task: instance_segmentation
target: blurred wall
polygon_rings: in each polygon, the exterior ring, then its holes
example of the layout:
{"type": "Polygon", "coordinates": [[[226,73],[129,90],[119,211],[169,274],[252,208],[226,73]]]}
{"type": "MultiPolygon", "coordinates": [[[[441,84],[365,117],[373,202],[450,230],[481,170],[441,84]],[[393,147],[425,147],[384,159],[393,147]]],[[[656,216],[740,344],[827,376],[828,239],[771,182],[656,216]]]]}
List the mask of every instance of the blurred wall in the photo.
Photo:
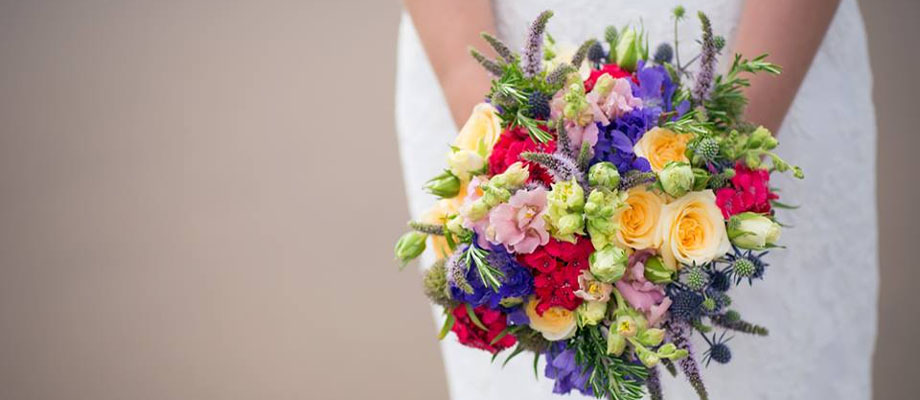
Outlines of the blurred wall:
{"type": "MultiPolygon", "coordinates": [[[[414,271],[396,273],[390,250],[407,216],[393,128],[393,81],[399,4],[395,1],[90,1],[0,1],[0,399],[438,399],[447,397],[431,317],[414,271]]],[[[913,338],[918,337],[918,300],[909,286],[920,277],[909,254],[918,221],[916,163],[909,150],[917,147],[920,118],[914,109],[919,61],[912,39],[920,36],[918,1],[883,0],[863,3],[872,50],[879,124],[879,175],[882,264],[881,310],[875,386],[878,399],[906,398],[920,390],[913,338]]]]}
{"type": "Polygon", "coordinates": [[[878,172],[879,241],[880,265],[879,326],[874,367],[874,394],[877,399],[900,399],[915,398],[920,390],[920,348],[915,344],[920,335],[920,299],[914,284],[920,282],[920,263],[913,252],[918,247],[920,214],[917,207],[920,203],[920,159],[911,151],[920,147],[920,114],[917,110],[920,81],[916,75],[920,68],[917,40],[920,36],[920,0],[863,0],[860,4],[867,27],[874,79],[874,98],[876,107],[878,131],[878,172]]]}

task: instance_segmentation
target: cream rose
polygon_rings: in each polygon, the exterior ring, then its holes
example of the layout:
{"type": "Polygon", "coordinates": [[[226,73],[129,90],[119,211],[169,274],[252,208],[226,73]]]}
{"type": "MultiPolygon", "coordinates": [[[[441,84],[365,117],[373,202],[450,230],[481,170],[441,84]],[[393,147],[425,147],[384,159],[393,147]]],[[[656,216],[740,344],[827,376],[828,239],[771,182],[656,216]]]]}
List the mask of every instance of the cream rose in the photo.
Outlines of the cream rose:
{"type": "Polygon", "coordinates": [[[654,173],[660,172],[668,162],[690,162],[685,154],[687,143],[692,139],[692,135],[688,134],[679,134],[667,129],[657,127],[645,133],[639,141],[635,144],[634,149],[635,154],[648,160],[654,173]]]}
{"type": "Polygon", "coordinates": [[[660,239],[657,231],[660,214],[665,202],[660,196],[641,187],[635,187],[627,192],[626,206],[615,217],[619,226],[616,237],[619,244],[625,247],[636,249],[657,248],[660,244],[660,239]]]}
{"type": "Polygon", "coordinates": [[[679,269],[681,264],[702,264],[710,261],[727,253],[730,249],[730,244],[721,212],[715,202],[715,194],[710,190],[698,192],[692,192],[663,207],[658,227],[662,258],[667,266],[673,269],[679,269]]]}
{"type": "Polygon", "coordinates": [[[575,312],[566,309],[561,307],[552,307],[546,310],[541,317],[536,311],[536,306],[539,302],[532,296],[524,309],[530,321],[530,327],[535,330],[541,333],[546,340],[555,341],[571,338],[576,333],[577,327],[575,312]]]}
{"type": "Polygon", "coordinates": [[[475,106],[469,118],[460,130],[452,145],[459,149],[472,151],[477,153],[484,158],[488,156],[501,134],[501,124],[496,108],[487,103],[481,103],[475,106]]]}

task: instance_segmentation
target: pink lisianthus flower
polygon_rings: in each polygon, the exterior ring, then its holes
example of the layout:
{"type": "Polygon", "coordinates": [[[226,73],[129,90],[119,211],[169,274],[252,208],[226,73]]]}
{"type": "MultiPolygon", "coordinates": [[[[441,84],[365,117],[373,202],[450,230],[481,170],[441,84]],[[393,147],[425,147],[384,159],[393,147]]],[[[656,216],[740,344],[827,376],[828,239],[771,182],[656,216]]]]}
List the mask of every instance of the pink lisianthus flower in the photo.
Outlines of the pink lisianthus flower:
{"type": "Polygon", "coordinates": [[[628,79],[623,78],[613,79],[612,88],[610,84],[603,84],[595,86],[594,90],[587,94],[587,99],[592,108],[593,113],[596,121],[600,122],[604,125],[608,125],[610,121],[637,108],[641,108],[643,103],[641,99],[633,96],[632,91],[632,87],[628,79]],[[607,94],[603,92],[610,90],[607,94]]]}
{"type": "Polygon", "coordinates": [[[634,252],[629,258],[626,275],[614,284],[629,305],[645,314],[650,326],[654,326],[660,321],[671,305],[671,300],[666,296],[663,288],[648,281],[644,275],[644,263],[650,257],[656,255],[653,249],[647,249],[634,252]]]}
{"type": "Polygon", "coordinates": [[[546,190],[541,187],[529,190],[520,190],[510,197],[508,203],[499,204],[489,212],[487,235],[491,242],[504,245],[509,252],[520,254],[530,254],[539,246],[547,244],[549,237],[543,217],[546,211],[546,190]]]}

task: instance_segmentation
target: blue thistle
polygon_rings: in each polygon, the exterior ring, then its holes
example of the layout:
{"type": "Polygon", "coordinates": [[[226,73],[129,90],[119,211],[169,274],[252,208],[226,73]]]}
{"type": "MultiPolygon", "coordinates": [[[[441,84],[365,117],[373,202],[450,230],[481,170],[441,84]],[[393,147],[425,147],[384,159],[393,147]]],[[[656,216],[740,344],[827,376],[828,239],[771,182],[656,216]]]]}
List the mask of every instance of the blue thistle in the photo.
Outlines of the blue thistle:
{"type": "Polygon", "coordinates": [[[751,250],[743,251],[733,245],[733,253],[726,256],[725,260],[729,263],[729,267],[725,271],[729,271],[734,279],[736,285],[746,279],[750,285],[754,279],[762,279],[768,264],[762,259],[770,252],[768,251],[757,253],[751,250]]]}
{"type": "Polygon", "coordinates": [[[589,61],[594,64],[597,65],[601,64],[606,59],[606,55],[601,44],[595,41],[588,50],[587,56],[589,61]]]}
{"type": "Polygon", "coordinates": [[[704,352],[703,362],[708,366],[711,360],[723,364],[728,363],[731,359],[731,352],[726,343],[731,340],[730,336],[727,340],[725,337],[727,331],[723,331],[722,335],[718,336],[714,333],[711,340],[706,335],[702,335],[703,337],[710,346],[708,350],[704,352]]]}
{"type": "Polygon", "coordinates": [[[658,64],[663,64],[671,62],[673,57],[673,49],[670,44],[666,43],[661,43],[657,48],[655,52],[653,57],[654,61],[658,64]]]}
{"type": "Polygon", "coordinates": [[[540,120],[547,120],[550,115],[550,96],[543,92],[535,89],[528,97],[528,108],[532,118],[540,120]]]}

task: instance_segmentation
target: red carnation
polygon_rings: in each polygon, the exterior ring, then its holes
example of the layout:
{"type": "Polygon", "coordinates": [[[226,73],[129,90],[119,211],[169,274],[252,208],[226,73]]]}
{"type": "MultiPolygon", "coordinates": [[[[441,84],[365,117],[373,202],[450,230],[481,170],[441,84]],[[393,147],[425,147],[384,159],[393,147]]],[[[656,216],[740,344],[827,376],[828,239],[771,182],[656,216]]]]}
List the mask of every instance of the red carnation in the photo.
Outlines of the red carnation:
{"type": "MultiPolygon", "coordinates": [[[[519,155],[524,152],[540,152],[551,153],[555,151],[555,141],[551,141],[546,143],[537,143],[530,139],[525,129],[521,127],[517,127],[512,129],[504,131],[495,145],[489,158],[489,174],[494,176],[503,172],[512,164],[521,160],[519,155]]],[[[525,161],[524,163],[530,172],[529,182],[538,181],[548,186],[553,182],[552,176],[541,166],[525,161]]]]}
{"type": "Polygon", "coordinates": [[[732,187],[716,190],[716,202],[722,211],[724,218],[728,219],[733,215],[749,211],[760,213],[769,213],[771,209],[770,201],[778,198],[779,196],[769,190],[769,171],[761,169],[757,170],[748,169],[743,163],[739,162],[735,168],[735,176],[731,179],[732,187]]]}
{"type": "Polygon", "coordinates": [[[606,73],[610,75],[614,79],[626,77],[631,77],[631,73],[622,69],[616,64],[607,64],[598,70],[591,69],[589,77],[584,82],[586,92],[591,92],[599,77],[606,73]]]}
{"type": "Polygon", "coordinates": [[[506,335],[493,344],[489,344],[507,327],[507,319],[505,314],[499,311],[490,309],[484,305],[475,308],[474,312],[481,323],[489,329],[485,331],[473,323],[467,312],[466,304],[460,304],[451,311],[456,320],[451,329],[457,336],[460,343],[467,346],[484,350],[494,354],[515,344],[517,339],[510,334],[506,335]]]}
{"type": "Polygon", "coordinates": [[[536,312],[541,315],[549,308],[557,306],[570,310],[577,308],[583,301],[573,293],[579,288],[578,277],[589,265],[588,257],[594,250],[589,238],[578,237],[576,243],[561,242],[551,238],[548,244],[537,248],[533,253],[519,256],[519,261],[523,264],[534,269],[534,292],[538,301],[536,312]]]}

